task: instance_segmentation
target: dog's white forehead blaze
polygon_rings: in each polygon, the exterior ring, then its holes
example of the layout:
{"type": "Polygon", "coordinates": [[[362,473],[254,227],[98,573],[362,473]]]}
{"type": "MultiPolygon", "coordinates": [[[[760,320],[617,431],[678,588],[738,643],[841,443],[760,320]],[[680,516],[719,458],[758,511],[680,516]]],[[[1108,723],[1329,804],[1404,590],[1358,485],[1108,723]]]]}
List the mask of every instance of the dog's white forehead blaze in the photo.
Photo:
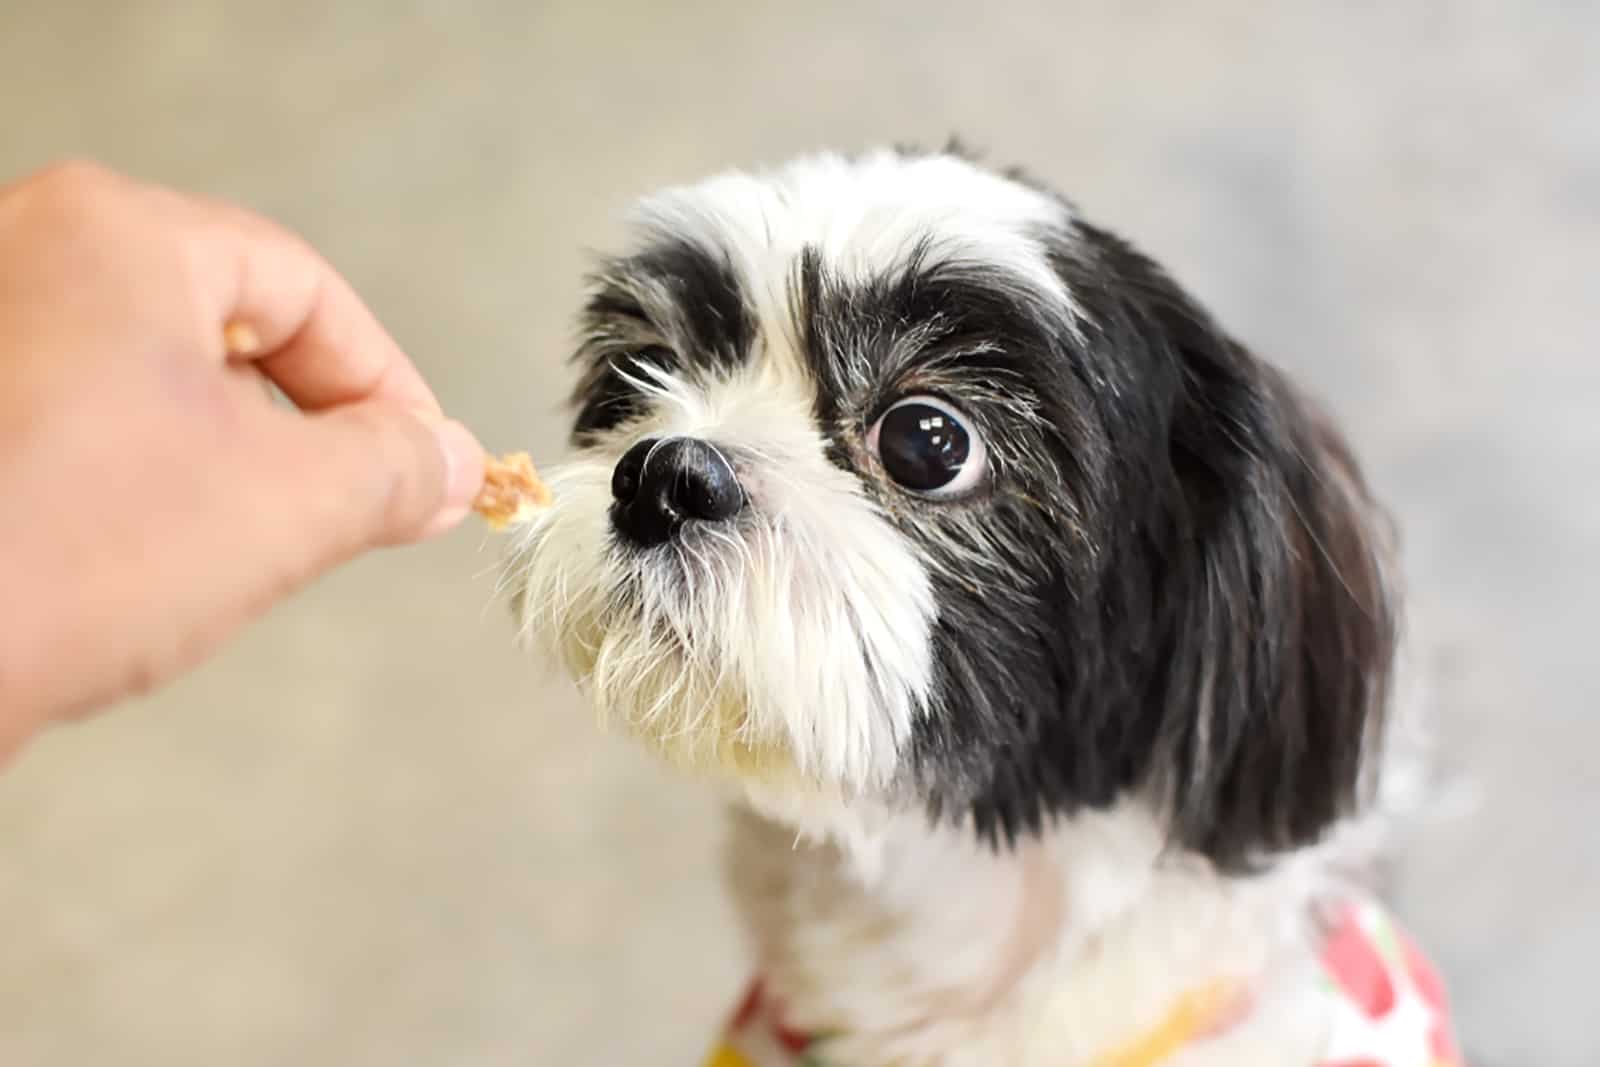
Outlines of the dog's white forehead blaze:
{"type": "Polygon", "coordinates": [[[894,272],[919,245],[929,243],[940,258],[980,263],[1009,272],[1061,306],[1073,307],[1072,299],[1038,243],[1040,230],[1062,224],[1070,213],[1064,202],[952,156],[908,156],[883,149],[856,159],[828,153],[805,157],[768,172],[733,171],[655,195],[638,206],[630,220],[647,236],[691,240],[728,258],[761,325],[764,342],[772,346],[787,334],[792,313],[787,298],[795,264],[803,248],[814,248],[829,269],[845,280],[863,280],[894,272]]]}

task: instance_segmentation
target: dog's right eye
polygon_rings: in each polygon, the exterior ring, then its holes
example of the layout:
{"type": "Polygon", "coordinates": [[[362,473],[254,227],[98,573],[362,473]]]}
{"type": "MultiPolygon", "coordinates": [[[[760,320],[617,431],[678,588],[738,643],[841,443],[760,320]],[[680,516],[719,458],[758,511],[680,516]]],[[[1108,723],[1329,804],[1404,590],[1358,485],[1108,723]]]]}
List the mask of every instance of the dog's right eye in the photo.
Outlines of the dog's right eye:
{"type": "Polygon", "coordinates": [[[961,495],[979,486],[988,472],[987,450],[982,438],[965,417],[939,398],[915,395],[895,403],[879,418],[868,433],[867,448],[876,455],[886,474],[898,485],[911,492],[930,497],[947,498],[961,495]]]}

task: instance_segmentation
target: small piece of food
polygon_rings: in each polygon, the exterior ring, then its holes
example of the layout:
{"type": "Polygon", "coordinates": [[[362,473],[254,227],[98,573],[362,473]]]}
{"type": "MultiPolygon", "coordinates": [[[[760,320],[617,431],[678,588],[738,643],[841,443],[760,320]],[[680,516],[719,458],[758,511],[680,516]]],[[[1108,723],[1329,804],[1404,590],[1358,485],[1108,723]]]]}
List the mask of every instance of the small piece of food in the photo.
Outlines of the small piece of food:
{"type": "Polygon", "coordinates": [[[549,489],[539,478],[529,455],[521,451],[497,459],[492,457],[486,462],[485,483],[472,508],[487,521],[491,528],[498,531],[527,520],[533,513],[549,506],[552,498],[549,489]]]}
{"type": "Polygon", "coordinates": [[[241,321],[232,321],[224,328],[223,335],[227,354],[231,357],[251,356],[261,348],[261,338],[253,326],[241,321]]]}

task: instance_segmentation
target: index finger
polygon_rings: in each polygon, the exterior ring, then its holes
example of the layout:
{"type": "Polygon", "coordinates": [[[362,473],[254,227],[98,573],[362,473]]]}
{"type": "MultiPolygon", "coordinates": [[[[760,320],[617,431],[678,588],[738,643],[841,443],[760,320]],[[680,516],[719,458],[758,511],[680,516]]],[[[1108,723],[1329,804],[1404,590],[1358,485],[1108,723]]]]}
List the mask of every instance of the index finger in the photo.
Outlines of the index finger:
{"type": "Polygon", "coordinates": [[[439,402],[408,358],[345,279],[305,241],[275,223],[240,208],[185,197],[187,249],[197,294],[219,340],[227,332],[231,356],[251,359],[300,409],[315,411],[363,401],[383,401],[425,412],[439,413],[439,402]]]}

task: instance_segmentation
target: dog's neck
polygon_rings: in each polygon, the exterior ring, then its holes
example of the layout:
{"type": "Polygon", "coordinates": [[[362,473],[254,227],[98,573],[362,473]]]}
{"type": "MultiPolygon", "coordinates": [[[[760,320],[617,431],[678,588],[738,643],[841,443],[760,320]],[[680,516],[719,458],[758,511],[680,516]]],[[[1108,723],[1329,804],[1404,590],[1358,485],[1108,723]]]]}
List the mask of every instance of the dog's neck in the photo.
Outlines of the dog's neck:
{"type": "MultiPolygon", "coordinates": [[[[1170,1005],[1199,987],[1222,978],[1260,986],[1263,974],[1310,959],[1303,921],[1316,894],[1315,880],[1292,868],[1248,880],[1221,877],[1199,859],[1167,855],[1157,821],[1143,806],[1129,803],[1112,811],[1075,818],[1042,835],[996,850],[963,826],[934,827],[921,813],[857,813],[829,839],[808,844],[782,823],[748,813],[737,816],[731,870],[735,894],[755,943],[760,971],[788,1026],[828,1036],[840,1062],[1033,1063],[1029,1048],[1050,1048],[1052,1063],[1087,1062],[1152,1025],[1170,1005]]],[[[1235,1063],[1253,1062],[1248,1049],[1234,1048],[1235,1063]]]]}

